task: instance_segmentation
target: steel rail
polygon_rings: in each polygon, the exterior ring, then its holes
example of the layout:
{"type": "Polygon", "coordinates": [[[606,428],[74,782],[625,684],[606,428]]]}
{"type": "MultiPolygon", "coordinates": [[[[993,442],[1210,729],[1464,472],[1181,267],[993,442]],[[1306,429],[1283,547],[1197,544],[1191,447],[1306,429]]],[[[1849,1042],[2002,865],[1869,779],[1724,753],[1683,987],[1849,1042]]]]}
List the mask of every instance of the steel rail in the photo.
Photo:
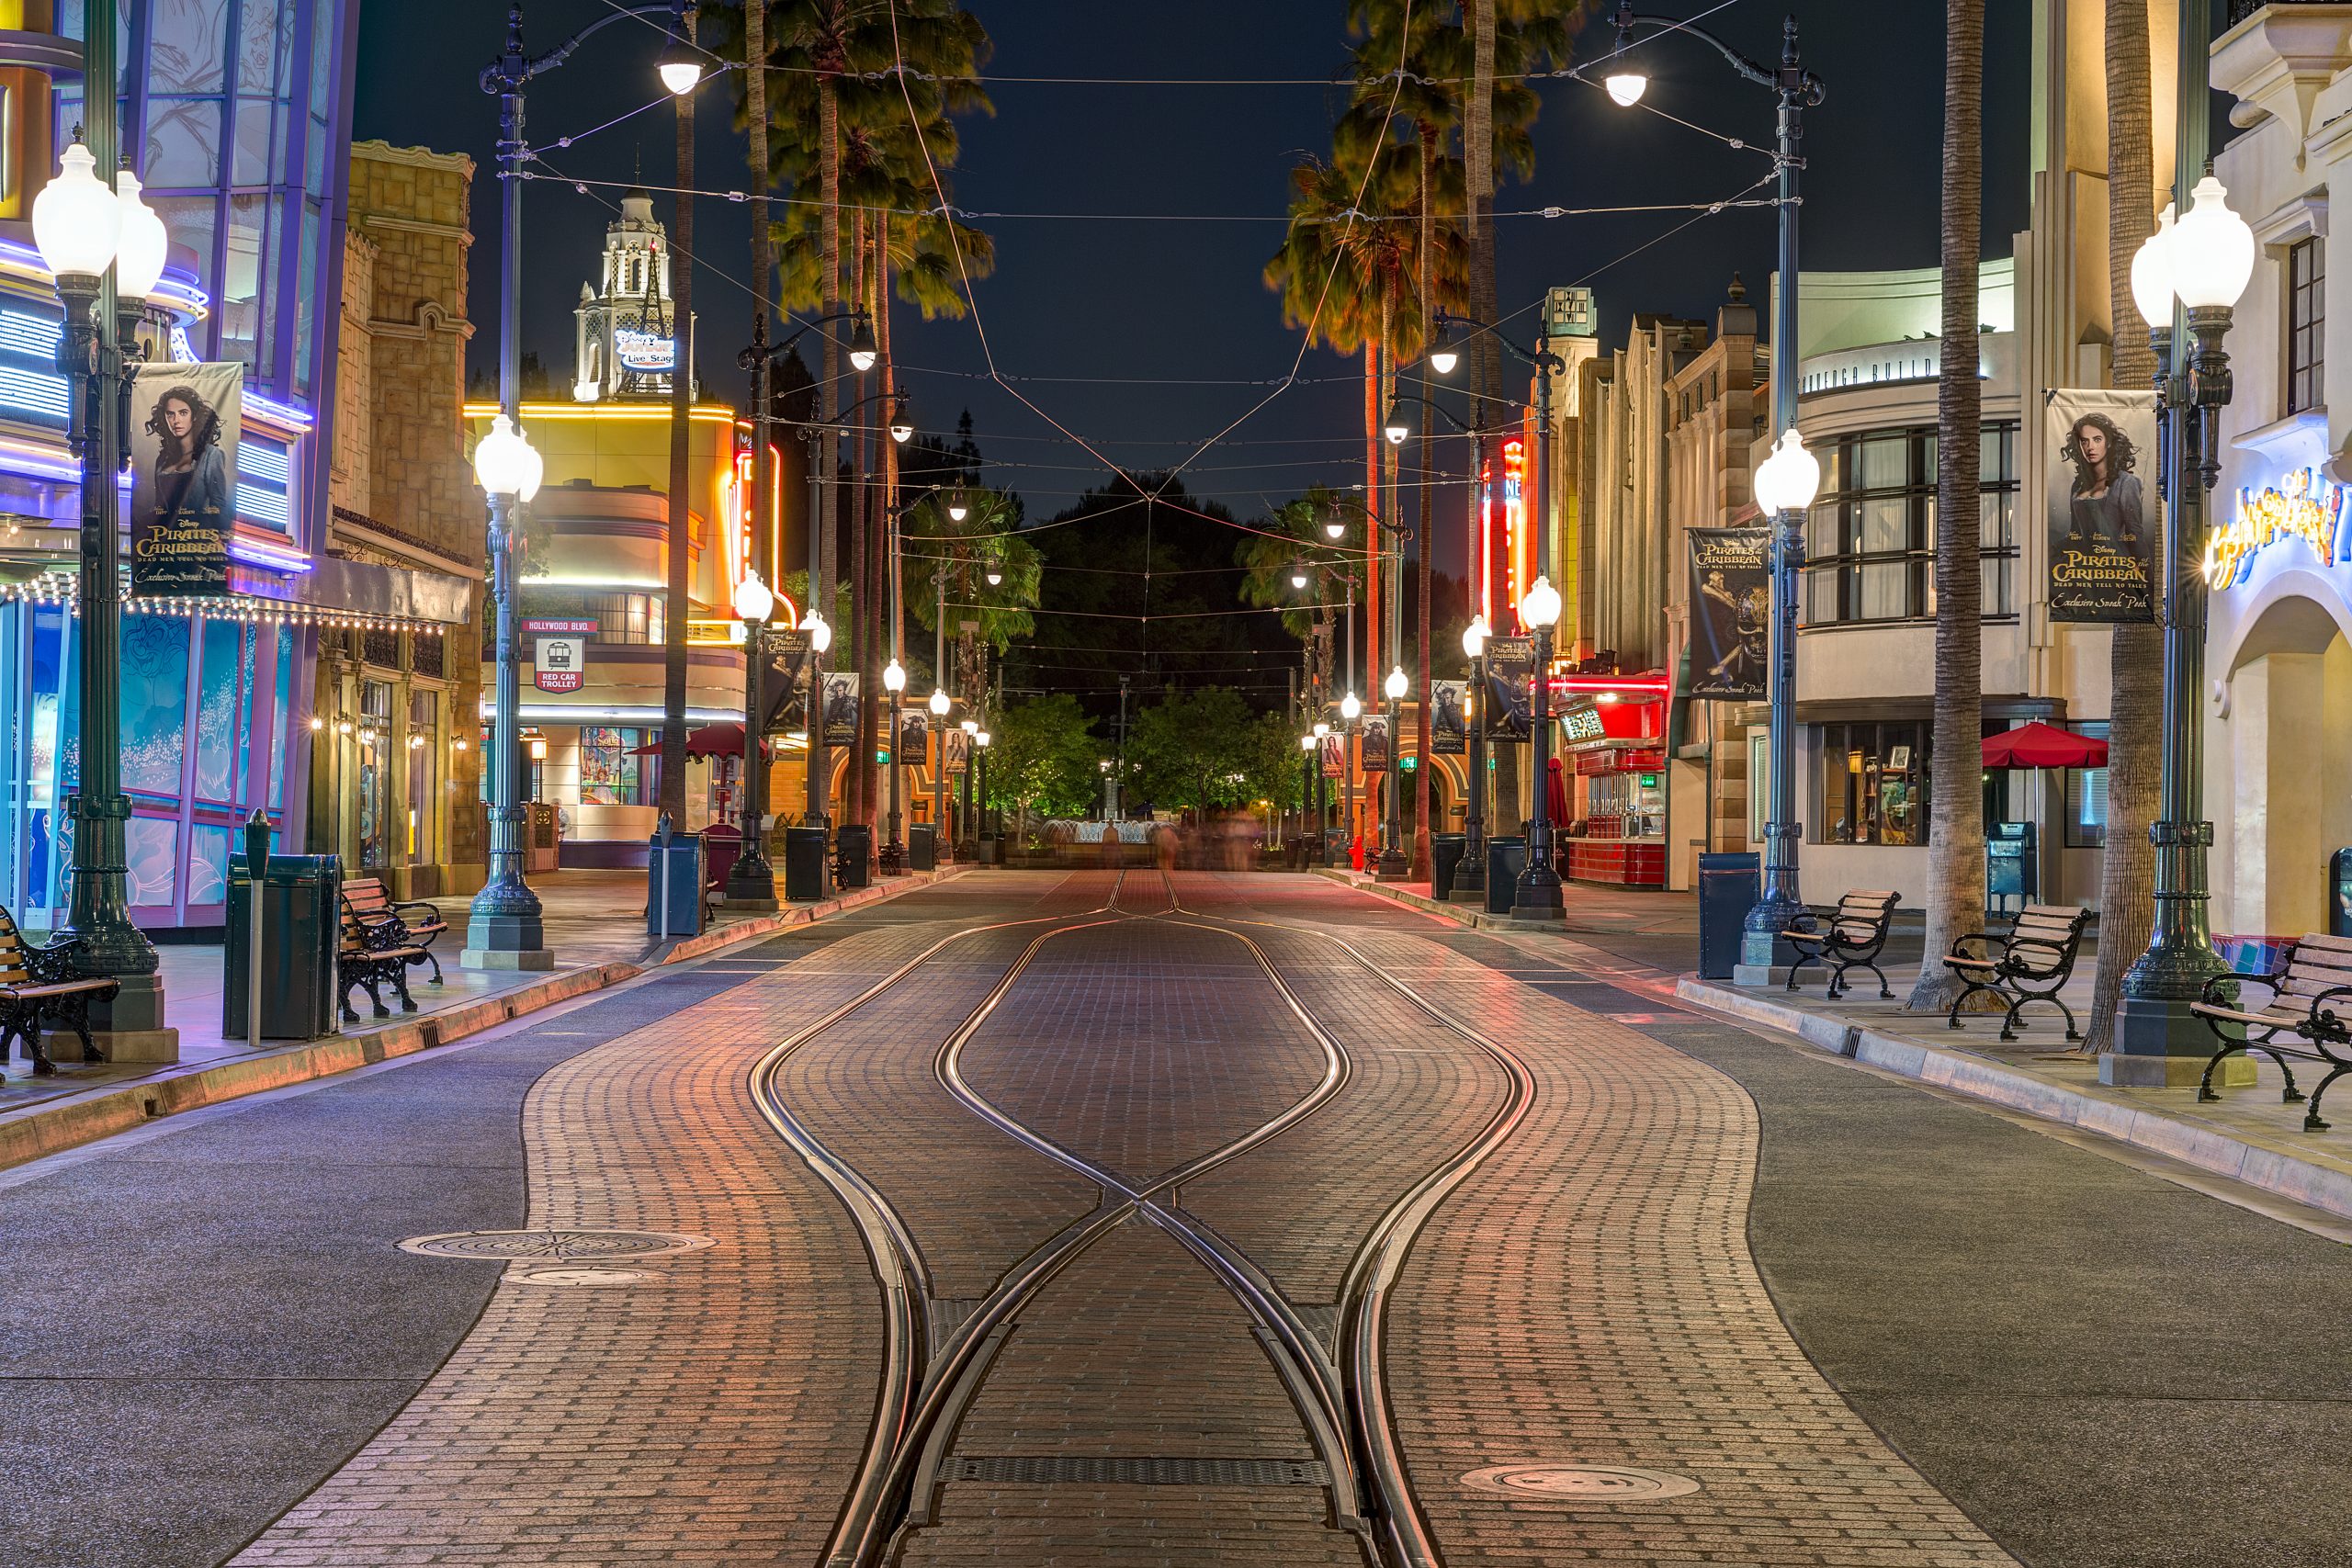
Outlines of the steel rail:
{"type": "MultiPolygon", "coordinates": [[[[826,1146],[792,1111],[776,1080],[780,1069],[792,1055],[899,985],[945,949],[972,936],[1057,920],[1099,925],[1091,917],[1112,912],[1125,883],[1121,870],[1104,904],[1076,914],[994,922],[953,932],[928,946],[882,979],[772,1046],[751,1069],[751,1092],[762,1115],[836,1197],[857,1229],[881,1294],[886,1322],[885,1362],[877,1386],[875,1416],[842,1515],[871,1505],[912,1406],[923,1362],[923,1336],[929,1313],[930,1276],[923,1256],[902,1215],[874,1183],[826,1146]]],[[[992,1008],[994,993],[982,1004],[992,1008]]]]}
{"type": "MultiPolygon", "coordinates": [[[[1327,931],[1285,922],[1211,916],[1186,910],[1203,918],[1283,930],[1331,942],[1435,1022],[1487,1053],[1505,1071],[1511,1086],[1505,1102],[1466,1145],[1422,1177],[1380,1217],[1351,1259],[1340,1294],[1340,1359],[1353,1438],[1361,1445],[1385,1555],[1401,1568],[1440,1568],[1443,1560],[1411,1484],[1387,1392],[1385,1340],[1388,1304],[1396,1282],[1420,1232],[1438,1207],[1521,1127],[1536,1096],[1533,1073],[1521,1055],[1432,1004],[1415,988],[1385,971],[1351,942],[1327,931]]],[[[1163,872],[1171,902],[1183,908],[1171,881],[1163,872]]]]}

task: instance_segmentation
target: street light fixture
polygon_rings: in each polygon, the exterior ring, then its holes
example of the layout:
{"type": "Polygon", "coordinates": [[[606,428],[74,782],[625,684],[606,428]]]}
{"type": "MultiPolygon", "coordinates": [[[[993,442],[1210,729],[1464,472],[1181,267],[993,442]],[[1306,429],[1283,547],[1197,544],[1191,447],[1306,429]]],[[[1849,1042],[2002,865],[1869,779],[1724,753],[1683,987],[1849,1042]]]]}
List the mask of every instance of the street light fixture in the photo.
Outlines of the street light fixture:
{"type": "Polygon", "coordinates": [[[1294,564],[1290,577],[1291,586],[1295,590],[1303,591],[1307,587],[1309,581],[1308,571],[1304,562],[1300,561],[1294,564]]]}
{"type": "Polygon", "coordinates": [[[1455,896],[1469,895],[1483,897],[1487,877],[1484,802],[1487,784],[1484,716],[1487,694],[1485,648],[1491,632],[1482,613],[1474,615],[1461,636],[1462,649],[1471,663],[1473,698],[1464,717],[1468,729],[1468,784],[1465,803],[1464,853],[1456,870],[1451,892],[1455,896]]]}
{"type": "Polygon", "coordinates": [[[124,302],[143,302],[159,285],[165,265],[170,240],[161,217],[142,200],[141,181],[130,170],[118,171],[115,181],[119,210],[119,239],[115,262],[118,298],[124,302]]]}
{"type": "Polygon", "coordinates": [[[1458,365],[1459,353],[1451,344],[1451,324],[1449,319],[1442,314],[1435,321],[1431,343],[1426,357],[1430,368],[1441,376],[1449,376],[1458,365]]]}
{"type": "Polygon", "coordinates": [[[1521,619],[1534,633],[1533,698],[1531,704],[1531,734],[1533,743],[1534,777],[1526,863],[1513,897],[1511,913],[1514,919],[1548,920],[1565,918],[1561,885],[1554,862],[1548,794],[1551,728],[1550,673],[1553,632],[1563,611],[1563,599],[1545,576],[1539,575],[1519,605],[1521,619]]]}
{"type": "Polygon", "coordinates": [[[951,709],[951,698],[941,689],[935,688],[927,704],[930,711],[934,716],[944,717],[951,709]]]}
{"type": "Polygon", "coordinates": [[[832,639],[831,625],[813,608],[800,620],[800,629],[808,633],[812,651],[820,654],[829,649],[832,639]]]}
{"type": "Polygon", "coordinates": [[[861,310],[854,315],[852,338],[848,357],[854,369],[860,373],[870,371],[878,359],[878,352],[872,317],[861,310]]]}
{"type": "Polygon", "coordinates": [[[1409,863],[1401,846],[1402,728],[1399,705],[1409,689],[1409,680],[1398,662],[1385,679],[1383,689],[1388,703],[1389,740],[1386,762],[1387,780],[1385,843],[1375,874],[1383,880],[1402,880],[1408,874],[1409,863]]]}
{"type": "Polygon", "coordinates": [[[902,392],[896,394],[888,432],[895,444],[903,445],[911,439],[914,430],[910,418],[908,394],[902,392]]]}
{"type": "Polygon", "coordinates": [[[1398,400],[1391,399],[1384,417],[1383,433],[1389,445],[1401,446],[1410,433],[1409,428],[1398,400]]]}
{"type": "Polygon", "coordinates": [[[704,73],[704,57],[682,36],[673,29],[657,62],[657,72],[664,86],[674,96],[683,97],[691,94],[702,80],[704,73]]]}
{"type": "Polygon", "coordinates": [[[1798,851],[1799,829],[1796,819],[1795,655],[1798,570],[1803,555],[1804,521],[1820,486],[1820,463],[1804,446],[1801,434],[1791,425],[1753,474],[1753,499],[1773,527],[1773,617],[1770,627],[1768,810],[1761,897],[1744,920],[1742,964],[1768,976],[1775,943],[1804,911],[1799,895],[1798,851]]]}
{"type": "Polygon", "coordinates": [[[524,810],[520,798],[519,655],[514,584],[514,543],[520,525],[514,511],[536,496],[544,474],[543,459],[503,412],[476,445],[473,462],[476,480],[487,496],[495,615],[495,684],[491,764],[492,798],[488,881],[473,901],[467,952],[481,954],[486,967],[491,954],[513,954],[517,968],[552,964],[545,948],[540,903],[525,878],[524,810]]]}
{"type": "Polygon", "coordinates": [[[2165,529],[2164,685],[2159,814],[2149,831],[2155,853],[2154,886],[2155,915],[2150,944],[2123,977],[2113,1048],[2100,1056],[2102,1083],[2177,1086],[2198,1077],[2211,1037],[2188,1007],[2202,998],[2208,981],[2231,968],[2213,949],[2210,930],[2208,865],[2214,828],[2205,818],[2201,710],[2210,584],[2201,570],[2209,490],[2219,477],[2221,410],[2232,400],[2233,378],[2223,342],[2257,254],[2251,228],[2226,205],[2226,191],[2209,167],[2192,191],[2189,211],[2162,224],[2133,260],[2134,300],[2150,328],[2163,429],[2161,473],[2175,521],[2165,529]],[[2176,303],[2194,343],[2175,352],[2176,303]]]}
{"type": "Polygon", "coordinates": [[[1351,724],[1361,716],[1363,705],[1360,700],[1352,691],[1349,691],[1343,697],[1340,705],[1342,718],[1351,724]]]}
{"type": "Polygon", "coordinates": [[[968,514],[969,506],[967,491],[959,485],[950,495],[946,507],[948,516],[952,522],[962,524],[968,514]]]}

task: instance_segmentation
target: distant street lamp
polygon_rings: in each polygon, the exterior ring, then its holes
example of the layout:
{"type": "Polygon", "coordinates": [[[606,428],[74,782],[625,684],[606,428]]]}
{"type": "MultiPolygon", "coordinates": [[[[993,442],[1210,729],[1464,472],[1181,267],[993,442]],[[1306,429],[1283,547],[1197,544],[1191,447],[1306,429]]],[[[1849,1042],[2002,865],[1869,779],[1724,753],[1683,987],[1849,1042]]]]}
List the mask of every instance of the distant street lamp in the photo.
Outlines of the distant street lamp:
{"type": "Polygon", "coordinates": [[[2211,1049],[2210,1034],[2188,1007],[2202,997],[2208,980],[2230,970],[2211,945],[2207,862],[2215,833],[2204,815],[2201,702],[2210,590],[2202,567],[2209,490],[2220,476],[2220,411],[2232,400],[2234,381],[2223,343],[2258,254],[2256,235],[2225,201],[2227,192],[2209,169],[2191,192],[2195,205],[2176,222],[2164,222],[2133,259],[2132,288],[2155,351],[2163,436],[2160,469],[2175,521],[2165,530],[2164,705],[2159,817],[2149,831],[2155,851],[2154,928],[2149,946],[2124,976],[2113,1049],[2101,1057],[2102,1082],[2157,1086],[2189,1081],[2211,1049]],[[2177,319],[2194,339],[2193,350],[2175,355],[2177,319]]]}
{"type": "Polygon", "coordinates": [[[1452,892],[1484,895],[1487,873],[1484,804],[1487,780],[1484,730],[1487,698],[1485,648],[1489,632],[1484,615],[1475,614],[1462,634],[1462,648],[1471,663],[1472,702],[1465,706],[1464,722],[1468,729],[1468,786],[1465,796],[1465,852],[1455,874],[1452,892]]]}
{"type": "Polygon", "coordinates": [[[903,866],[903,849],[900,840],[901,814],[900,797],[901,744],[900,708],[907,678],[905,669],[894,654],[881,674],[889,706],[889,773],[890,790],[888,819],[888,838],[883,852],[885,870],[893,873],[903,866]]]}
{"type": "Polygon", "coordinates": [[[1533,745],[1533,799],[1525,865],[1515,891],[1511,912],[1514,919],[1548,920],[1565,918],[1561,882],[1554,864],[1552,830],[1548,808],[1548,782],[1551,728],[1549,666],[1553,634],[1563,610],[1562,597],[1544,576],[1539,576],[1520,604],[1520,620],[1532,630],[1535,641],[1531,724],[1533,745]]]}
{"type": "Polygon", "coordinates": [[[1401,848],[1402,730],[1401,703],[1410,688],[1408,680],[1400,663],[1395,665],[1384,682],[1389,727],[1385,835],[1375,875],[1383,880],[1402,881],[1408,874],[1408,862],[1401,848]]]}
{"type": "MultiPolygon", "coordinates": [[[[527,485],[517,472],[481,466],[478,445],[476,478],[491,499],[490,564],[498,615],[492,779],[490,879],[473,900],[462,961],[469,968],[549,968],[554,961],[545,946],[540,903],[523,877],[523,809],[519,801],[520,768],[513,558],[518,525],[512,513],[537,491],[541,472],[538,456],[530,452],[527,485]]],[[[677,52],[679,8],[675,1],[629,6],[615,3],[564,42],[535,58],[525,51],[521,0],[509,6],[504,48],[479,74],[479,85],[501,104],[498,141],[501,221],[498,284],[500,421],[526,453],[531,451],[518,432],[522,389],[521,317],[523,220],[522,191],[532,151],[526,135],[526,88],[537,77],[561,65],[594,33],[625,18],[672,18],[655,70],[673,95],[692,91],[695,83],[679,85],[687,59],[677,52]]]]}
{"type": "MultiPolygon", "coordinates": [[[[743,775],[741,850],[727,877],[726,894],[730,901],[775,903],[774,869],[765,853],[768,771],[760,753],[767,719],[763,689],[765,633],[775,604],[775,596],[754,570],[748,569],[732,592],[733,607],[748,630],[745,720],[743,727],[743,775]]],[[[818,705],[813,688],[808,708],[810,728],[817,724],[818,705]]]]}

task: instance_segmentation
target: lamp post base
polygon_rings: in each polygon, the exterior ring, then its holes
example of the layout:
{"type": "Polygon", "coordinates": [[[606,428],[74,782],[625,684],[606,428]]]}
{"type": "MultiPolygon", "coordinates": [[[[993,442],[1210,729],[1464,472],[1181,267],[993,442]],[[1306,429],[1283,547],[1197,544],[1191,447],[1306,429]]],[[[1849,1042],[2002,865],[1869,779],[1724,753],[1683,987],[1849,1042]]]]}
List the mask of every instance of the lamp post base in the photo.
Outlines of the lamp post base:
{"type": "Polygon", "coordinates": [[[543,947],[533,949],[478,948],[469,947],[460,951],[459,963],[462,968],[479,971],[546,971],[555,968],[555,958],[550,951],[543,947]]]}
{"type": "Polygon", "coordinates": [[[1514,890],[1510,916],[1514,920],[1532,921],[1565,920],[1563,886],[1556,875],[1539,871],[1521,875],[1514,890]]]}
{"type": "Polygon", "coordinates": [[[461,966],[477,969],[511,970],[548,969],[554,967],[554,957],[546,946],[541,916],[536,909],[529,913],[491,913],[481,908],[488,891],[476,900],[466,931],[468,944],[461,953],[461,966]]]}
{"type": "Polygon", "coordinates": [[[1408,878],[1409,865],[1406,856],[1397,850],[1392,849],[1384,852],[1377,857],[1375,876],[1379,882],[1403,882],[1408,878]]]}
{"type": "MultiPolygon", "coordinates": [[[[92,1004],[90,1019],[96,1059],[117,1063],[173,1064],[179,1060],[179,1031],[164,1023],[164,992],[160,976],[149,974],[120,976],[119,994],[110,1001],[92,1004]]],[[[45,1034],[44,1044],[54,1060],[76,1060],[81,1053],[79,1038],[71,1032],[45,1034]]]]}
{"type": "MultiPolygon", "coordinates": [[[[2119,1087],[2192,1087],[2199,1082],[2218,1043],[2205,1021],[2191,1013],[2186,998],[2125,997],[2118,1004],[2115,1027],[2115,1048],[2099,1056],[2099,1082],[2119,1087]]],[[[2213,1082],[2219,1087],[2250,1088],[2256,1080],[2256,1066],[2248,1055],[2242,1053],[2224,1059],[2214,1069],[2213,1082]]]]}

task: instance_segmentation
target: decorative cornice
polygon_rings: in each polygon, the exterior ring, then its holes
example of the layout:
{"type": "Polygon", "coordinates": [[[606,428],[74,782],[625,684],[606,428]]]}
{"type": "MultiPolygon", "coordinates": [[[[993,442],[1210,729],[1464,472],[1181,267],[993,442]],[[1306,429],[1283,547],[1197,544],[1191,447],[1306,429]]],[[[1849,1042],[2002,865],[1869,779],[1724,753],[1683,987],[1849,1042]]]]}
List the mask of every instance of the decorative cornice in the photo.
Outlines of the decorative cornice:
{"type": "Polygon", "coordinates": [[[351,149],[353,158],[462,175],[469,180],[475,173],[476,164],[469,154],[437,152],[424,147],[398,147],[379,139],[353,141],[351,149]]]}

